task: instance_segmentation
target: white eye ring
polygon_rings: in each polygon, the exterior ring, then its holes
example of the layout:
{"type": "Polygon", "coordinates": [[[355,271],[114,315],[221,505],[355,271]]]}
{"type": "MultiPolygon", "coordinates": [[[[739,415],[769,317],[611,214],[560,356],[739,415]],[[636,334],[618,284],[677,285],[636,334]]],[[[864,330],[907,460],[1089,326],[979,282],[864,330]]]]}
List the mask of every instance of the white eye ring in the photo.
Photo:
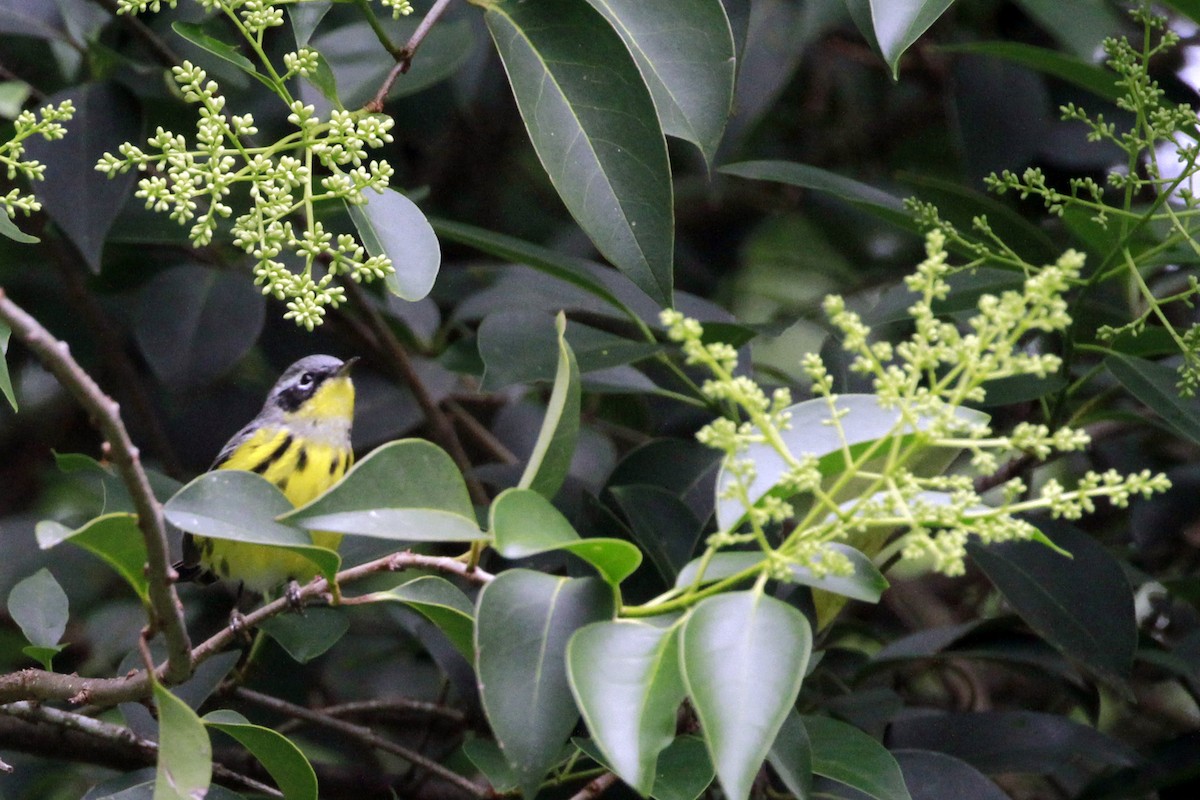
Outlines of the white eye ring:
{"type": "Polygon", "coordinates": [[[301,376],[297,384],[302,388],[306,388],[310,386],[314,383],[314,375],[310,372],[304,372],[301,376]]]}

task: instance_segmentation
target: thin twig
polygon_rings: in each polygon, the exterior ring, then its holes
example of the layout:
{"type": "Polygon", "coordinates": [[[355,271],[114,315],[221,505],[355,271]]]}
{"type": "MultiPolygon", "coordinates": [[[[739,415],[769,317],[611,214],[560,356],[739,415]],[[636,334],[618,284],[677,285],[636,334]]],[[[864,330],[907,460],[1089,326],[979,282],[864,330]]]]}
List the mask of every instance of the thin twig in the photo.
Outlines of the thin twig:
{"type": "MultiPolygon", "coordinates": [[[[147,765],[155,764],[159,748],[156,742],[139,737],[128,727],[105,722],[94,718],[26,701],[0,706],[1,714],[29,723],[50,726],[61,735],[61,731],[73,731],[82,734],[99,743],[103,742],[107,749],[124,751],[128,757],[147,765]]],[[[218,780],[273,797],[283,797],[283,793],[272,787],[230,769],[219,763],[213,763],[213,774],[218,780]]],[[[41,755],[46,755],[40,744],[38,749],[32,751],[41,755]]]]}
{"type": "Polygon", "coordinates": [[[369,728],[345,721],[320,712],[242,687],[237,687],[232,691],[236,697],[286,715],[305,720],[348,736],[373,748],[394,754],[422,767],[429,772],[479,798],[488,798],[492,796],[490,788],[477,784],[419,753],[377,735],[369,728]]]}
{"type": "Polygon", "coordinates": [[[471,414],[456,401],[449,399],[444,402],[447,409],[458,423],[462,425],[475,440],[477,444],[486,450],[497,460],[506,464],[518,464],[521,460],[487,429],[475,416],[471,414]]]}
{"type": "Polygon", "coordinates": [[[96,4],[102,7],[118,18],[139,38],[162,65],[169,68],[181,64],[182,58],[173,49],[150,28],[133,14],[118,14],[118,6],[116,0],[91,0],[96,4]]]}
{"type": "Polygon", "coordinates": [[[391,70],[373,99],[366,104],[365,108],[369,111],[376,113],[382,112],[385,101],[399,75],[409,71],[413,57],[424,39],[452,0],[438,0],[422,20],[404,47],[393,53],[397,62],[391,70]]]}
{"type": "Polygon", "coordinates": [[[578,792],[569,799],[571,800],[595,800],[617,781],[617,776],[613,773],[607,772],[592,780],[587,784],[578,792]]]}
{"type": "Polygon", "coordinates": [[[66,344],[56,339],[37,321],[9,298],[0,286],[0,319],[8,325],[16,337],[26,345],[87,412],[108,443],[113,464],[130,494],[137,516],[137,523],[147,550],[147,575],[153,627],[165,635],[168,657],[164,679],[171,683],[181,682],[191,674],[191,647],[184,624],[182,608],[173,585],[176,576],[169,563],[167,540],[161,506],[154,496],[141,463],[139,451],[132,442],[121,418],[119,405],[103,393],[95,382],[72,357],[66,344]]]}
{"type": "MultiPolygon", "coordinates": [[[[147,671],[139,670],[121,678],[85,678],[33,669],[0,675],[0,704],[23,700],[64,700],[78,704],[89,703],[105,707],[146,698],[151,692],[147,671]]],[[[480,585],[490,582],[495,577],[482,569],[469,570],[465,563],[454,558],[423,555],[401,551],[343,571],[336,576],[339,585],[348,585],[374,574],[411,568],[427,569],[453,575],[480,585]]],[[[227,626],[192,649],[192,668],[228,647],[240,635],[227,626]]],[[[288,611],[293,607],[288,597],[282,597],[257,609],[242,618],[243,625],[248,628],[256,626],[269,618],[288,611]]],[[[328,596],[329,588],[324,578],[317,578],[300,588],[298,596],[301,601],[328,596]]],[[[159,666],[155,671],[161,681],[166,682],[166,664],[159,666]]]]}
{"type": "Polygon", "coordinates": [[[374,336],[400,377],[411,390],[432,429],[433,439],[447,451],[463,474],[473,502],[477,505],[486,505],[489,499],[482,485],[471,474],[472,464],[450,420],[434,400],[418,374],[406,350],[372,302],[358,284],[352,281],[344,281],[347,295],[363,315],[374,336]]]}

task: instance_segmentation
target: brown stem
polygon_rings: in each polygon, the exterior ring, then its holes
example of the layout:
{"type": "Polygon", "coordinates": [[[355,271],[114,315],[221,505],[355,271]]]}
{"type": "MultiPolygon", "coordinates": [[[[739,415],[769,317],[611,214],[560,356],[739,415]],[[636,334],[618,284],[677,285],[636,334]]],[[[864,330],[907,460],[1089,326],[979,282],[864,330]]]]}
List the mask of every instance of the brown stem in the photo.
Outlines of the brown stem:
{"type": "Polygon", "coordinates": [[[397,62],[391,70],[373,99],[366,104],[365,108],[374,113],[382,112],[384,103],[395,82],[400,74],[407,73],[417,50],[433,26],[444,12],[451,0],[437,0],[418,26],[404,47],[393,54],[397,62]]]}
{"type": "Polygon", "coordinates": [[[118,8],[116,0],[91,0],[96,4],[107,10],[119,19],[143,42],[158,61],[164,66],[169,68],[181,64],[182,58],[172,50],[170,46],[151,29],[133,14],[118,14],[118,8]]]}
{"type": "Polygon", "coordinates": [[[345,721],[329,715],[242,687],[237,687],[232,691],[236,697],[285,715],[304,720],[343,734],[373,748],[399,756],[476,797],[489,799],[492,795],[491,789],[475,783],[417,752],[377,735],[369,728],[345,721]]]}
{"type": "MultiPolygon", "coordinates": [[[[63,700],[78,704],[89,703],[105,707],[146,698],[151,692],[147,671],[141,670],[120,678],[85,678],[33,669],[27,669],[18,672],[0,675],[0,704],[23,700],[63,700]]],[[[453,575],[477,584],[489,583],[494,576],[480,569],[469,571],[467,565],[453,558],[402,552],[389,555],[343,571],[336,576],[338,585],[351,584],[376,573],[415,568],[427,569],[453,575]]],[[[192,649],[192,668],[228,647],[240,634],[227,627],[192,649]]],[[[243,617],[243,624],[247,629],[292,608],[291,598],[283,597],[257,609],[243,617]]],[[[323,578],[317,578],[301,588],[298,596],[301,601],[326,596],[330,588],[323,578]]],[[[154,670],[161,681],[167,682],[165,663],[154,670]]]]}
{"type": "Polygon", "coordinates": [[[617,781],[617,776],[612,773],[604,773],[586,784],[583,788],[570,798],[570,800],[594,800],[601,795],[617,781]]]}
{"type": "Polygon", "coordinates": [[[153,628],[163,632],[169,656],[163,678],[171,683],[181,682],[191,674],[191,645],[184,625],[182,608],[173,585],[176,576],[169,561],[167,540],[161,506],[153,495],[136,446],[132,442],[121,418],[119,405],[103,393],[95,382],[72,357],[66,344],[56,339],[31,316],[9,298],[0,286],[0,319],[8,325],[16,337],[25,344],[88,413],[108,444],[112,461],[133,502],[139,527],[147,550],[147,576],[153,628]]]}
{"type": "Polygon", "coordinates": [[[345,281],[344,285],[348,296],[365,318],[368,326],[399,377],[409,387],[430,424],[434,440],[447,451],[463,474],[473,502],[477,505],[486,505],[489,499],[482,485],[471,474],[472,464],[450,420],[429,393],[416,370],[406,350],[364,291],[354,281],[345,281]]]}

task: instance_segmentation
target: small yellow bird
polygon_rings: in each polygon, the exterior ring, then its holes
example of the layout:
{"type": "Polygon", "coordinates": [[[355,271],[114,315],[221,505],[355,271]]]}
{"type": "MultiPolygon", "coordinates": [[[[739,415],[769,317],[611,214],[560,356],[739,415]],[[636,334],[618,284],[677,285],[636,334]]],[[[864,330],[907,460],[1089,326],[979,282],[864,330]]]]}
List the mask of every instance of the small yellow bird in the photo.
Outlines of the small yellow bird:
{"type": "MultiPolygon", "coordinates": [[[[308,503],[340,479],[354,460],[350,439],[356,391],[348,374],[357,357],[344,361],[327,355],[311,355],[292,364],[271,389],[260,413],[229,440],[216,458],[212,469],[251,470],[276,485],[295,507],[308,503]]],[[[264,594],[290,580],[307,581],[316,574],[316,565],[299,555],[271,546],[189,535],[184,536],[184,559],[178,570],[182,580],[192,579],[207,571],[220,578],[240,581],[246,589],[264,594]]],[[[313,544],[335,550],[342,537],[335,533],[313,532],[313,544]]]]}

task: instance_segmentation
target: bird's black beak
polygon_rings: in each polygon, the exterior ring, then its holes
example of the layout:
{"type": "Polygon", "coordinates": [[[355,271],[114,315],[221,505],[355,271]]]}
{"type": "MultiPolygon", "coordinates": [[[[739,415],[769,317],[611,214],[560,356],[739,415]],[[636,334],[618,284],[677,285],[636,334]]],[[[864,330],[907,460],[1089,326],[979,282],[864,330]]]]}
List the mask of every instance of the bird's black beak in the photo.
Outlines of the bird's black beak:
{"type": "Polygon", "coordinates": [[[356,356],[350,358],[345,361],[335,374],[338,377],[344,377],[348,376],[352,368],[360,359],[360,358],[356,356]]]}

